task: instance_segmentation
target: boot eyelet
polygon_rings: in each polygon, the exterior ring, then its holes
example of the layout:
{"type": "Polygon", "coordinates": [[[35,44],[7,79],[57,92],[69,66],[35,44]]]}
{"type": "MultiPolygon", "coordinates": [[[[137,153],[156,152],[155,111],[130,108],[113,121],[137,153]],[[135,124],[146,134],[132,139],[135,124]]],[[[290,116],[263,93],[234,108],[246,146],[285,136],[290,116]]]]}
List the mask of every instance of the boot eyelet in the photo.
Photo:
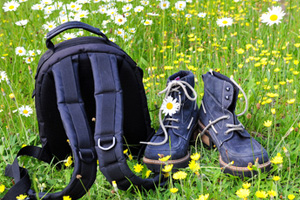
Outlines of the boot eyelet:
{"type": "Polygon", "coordinates": [[[229,96],[226,95],[225,98],[227,100],[229,100],[229,96]]]}
{"type": "Polygon", "coordinates": [[[230,91],[230,87],[226,87],[226,91],[230,91]]]}

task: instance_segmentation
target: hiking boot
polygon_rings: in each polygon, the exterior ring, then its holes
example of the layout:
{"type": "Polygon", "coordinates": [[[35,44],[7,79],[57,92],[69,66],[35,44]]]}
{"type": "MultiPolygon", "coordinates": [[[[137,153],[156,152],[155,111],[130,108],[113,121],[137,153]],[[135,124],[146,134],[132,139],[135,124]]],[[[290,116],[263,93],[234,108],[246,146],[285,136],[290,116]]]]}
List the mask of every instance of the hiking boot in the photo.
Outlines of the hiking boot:
{"type": "Polygon", "coordinates": [[[173,164],[173,169],[185,167],[187,166],[190,159],[190,155],[188,151],[189,143],[191,137],[195,130],[197,132],[198,107],[196,101],[197,95],[194,89],[194,73],[187,71],[179,71],[168,78],[167,87],[159,93],[166,93],[166,94],[159,112],[160,127],[154,136],[150,140],[150,142],[141,142],[147,144],[143,160],[147,167],[154,172],[160,172],[161,167],[166,163],[159,160],[160,157],[165,156],[171,156],[170,160],[167,160],[168,164],[173,164]],[[166,116],[162,120],[162,112],[166,116]]]}
{"type": "MultiPolygon", "coordinates": [[[[270,168],[270,162],[266,151],[256,140],[251,137],[242,124],[238,121],[237,116],[243,115],[247,110],[248,104],[246,94],[238,84],[231,78],[229,78],[219,73],[211,71],[202,76],[204,83],[204,94],[199,112],[199,121],[198,121],[200,130],[202,130],[201,137],[203,143],[210,147],[214,144],[218,149],[220,154],[219,157],[220,166],[223,168],[225,173],[241,176],[251,176],[251,171],[248,166],[255,165],[255,161],[258,162],[257,167],[263,171],[268,171],[270,168]],[[245,97],[245,110],[241,113],[237,115],[235,113],[236,103],[239,91],[240,89],[245,97]]],[[[254,170],[252,173],[257,173],[254,170]]]]}

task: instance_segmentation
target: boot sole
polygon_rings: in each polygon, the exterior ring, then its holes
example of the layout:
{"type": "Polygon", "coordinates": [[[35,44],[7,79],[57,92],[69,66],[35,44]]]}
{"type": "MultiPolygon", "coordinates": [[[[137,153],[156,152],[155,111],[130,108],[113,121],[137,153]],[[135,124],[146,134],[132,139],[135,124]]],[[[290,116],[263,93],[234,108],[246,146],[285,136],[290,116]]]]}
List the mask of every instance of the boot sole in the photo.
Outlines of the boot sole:
{"type": "MultiPolygon", "coordinates": [[[[188,151],[186,156],[176,160],[169,160],[165,162],[159,160],[155,160],[147,158],[148,157],[143,157],[143,161],[149,169],[155,173],[160,173],[164,165],[169,164],[173,164],[172,172],[174,172],[178,170],[180,168],[184,168],[188,166],[190,159],[190,155],[189,151],[188,151]]],[[[196,123],[192,129],[192,133],[191,135],[193,136],[200,133],[199,132],[198,123],[196,123]]]]}
{"type": "MultiPolygon", "coordinates": [[[[228,173],[236,176],[243,177],[250,177],[258,173],[256,172],[258,171],[253,171],[249,169],[247,168],[249,167],[241,167],[233,166],[226,162],[222,160],[220,153],[219,155],[219,162],[222,169],[224,173],[228,173]]],[[[201,137],[202,142],[208,147],[211,149],[212,147],[213,149],[214,144],[211,138],[209,131],[206,130],[204,134],[201,137]]],[[[261,164],[260,164],[256,167],[261,170],[263,172],[268,172],[271,168],[271,163],[269,160],[268,162],[261,164]]],[[[198,120],[199,130],[203,129],[206,127],[200,122],[202,121],[198,120]]]]}

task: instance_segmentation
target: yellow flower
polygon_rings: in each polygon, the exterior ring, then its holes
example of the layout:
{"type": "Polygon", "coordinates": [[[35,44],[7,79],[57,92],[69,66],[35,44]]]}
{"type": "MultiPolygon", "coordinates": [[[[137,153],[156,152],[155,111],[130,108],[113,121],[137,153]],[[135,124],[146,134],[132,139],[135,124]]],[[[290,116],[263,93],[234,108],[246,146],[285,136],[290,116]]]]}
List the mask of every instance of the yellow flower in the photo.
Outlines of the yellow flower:
{"type": "Polygon", "coordinates": [[[65,162],[65,166],[68,167],[72,165],[73,161],[72,160],[72,156],[69,156],[65,162]]]}
{"type": "Polygon", "coordinates": [[[178,188],[170,188],[170,192],[173,193],[174,193],[178,192],[178,188]]]}
{"type": "Polygon", "coordinates": [[[257,191],[255,194],[256,197],[262,199],[266,198],[268,195],[265,191],[257,191]]]}
{"type": "Polygon", "coordinates": [[[271,112],[273,115],[277,113],[276,112],[275,108],[271,108],[271,112]]]}
{"type": "Polygon", "coordinates": [[[24,195],[22,194],[18,196],[15,198],[18,200],[23,200],[27,198],[27,195],[24,195]]]}
{"type": "Polygon", "coordinates": [[[140,164],[136,164],[135,166],[134,164],[134,171],[137,173],[141,172],[144,167],[142,167],[144,166],[140,164]]]}
{"type": "Polygon", "coordinates": [[[245,52],[244,49],[240,48],[236,50],[238,54],[243,54],[245,52]]]}
{"type": "Polygon", "coordinates": [[[187,175],[187,173],[182,171],[177,171],[177,172],[173,174],[173,178],[176,179],[180,179],[178,180],[185,179],[187,175]]]}
{"type": "Polygon", "coordinates": [[[123,152],[123,154],[127,154],[128,150],[129,149],[125,149],[123,152]]]}
{"type": "Polygon", "coordinates": [[[266,121],[264,121],[263,125],[266,127],[270,127],[272,125],[272,121],[268,120],[266,121]]]}
{"type": "Polygon", "coordinates": [[[273,179],[275,181],[279,181],[280,179],[280,177],[278,176],[273,176],[272,180],[273,179]]]}
{"type": "Polygon", "coordinates": [[[250,188],[251,184],[247,182],[246,182],[242,184],[242,186],[245,190],[246,189],[250,188]]]}
{"type": "Polygon", "coordinates": [[[73,199],[69,196],[63,196],[63,200],[71,200],[73,199]]]}
{"type": "Polygon", "coordinates": [[[275,164],[279,164],[283,163],[283,158],[280,153],[276,153],[278,154],[273,158],[271,159],[273,160],[269,161],[275,164]]]}
{"type": "Polygon", "coordinates": [[[195,161],[199,160],[201,156],[200,155],[199,153],[195,153],[190,156],[192,160],[196,160],[195,161]]]}
{"type": "Polygon", "coordinates": [[[268,191],[268,195],[271,197],[273,197],[277,196],[277,192],[273,190],[269,190],[271,191],[268,191]]]}
{"type": "Polygon", "coordinates": [[[288,197],[289,200],[293,200],[295,197],[295,195],[291,194],[289,194],[288,197]]]}
{"type": "Polygon", "coordinates": [[[289,104],[293,104],[295,102],[295,98],[287,100],[288,105],[289,104]]]}
{"type": "Polygon", "coordinates": [[[9,93],[9,97],[12,99],[15,99],[15,95],[12,93],[10,95],[9,93]]]}
{"type": "Polygon", "coordinates": [[[150,176],[151,172],[151,170],[147,170],[145,176],[147,178],[150,176]]]}
{"type": "Polygon", "coordinates": [[[261,39],[257,40],[257,43],[261,45],[262,43],[263,45],[263,40],[259,40],[261,39]]]}
{"type": "Polygon", "coordinates": [[[1,184],[0,187],[0,193],[3,193],[5,189],[5,185],[1,184]]]}
{"type": "Polygon", "coordinates": [[[209,198],[209,194],[204,194],[206,195],[199,195],[199,197],[195,200],[207,200],[209,198]]]}
{"type": "Polygon", "coordinates": [[[243,188],[239,189],[236,193],[236,194],[239,198],[243,198],[244,199],[248,197],[250,193],[250,190],[248,189],[244,189],[243,188]]]}
{"type": "Polygon", "coordinates": [[[134,159],[133,158],[131,154],[128,155],[129,159],[130,160],[134,159]]]}
{"type": "Polygon", "coordinates": [[[189,168],[194,172],[198,171],[200,169],[200,165],[198,163],[197,164],[195,160],[191,160],[189,164],[189,168]]]}
{"type": "Polygon", "coordinates": [[[164,172],[170,172],[172,170],[173,166],[173,164],[168,164],[170,165],[165,165],[163,169],[161,170],[164,172]]]}
{"type": "Polygon", "coordinates": [[[297,48],[300,47],[300,43],[296,43],[293,45],[297,48]]]}
{"type": "Polygon", "coordinates": [[[161,154],[158,154],[160,158],[158,159],[163,162],[164,162],[168,161],[171,157],[171,155],[165,156],[161,154]]]}
{"type": "Polygon", "coordinates": [[[275,72],[279,72],[281,70],[279,68],[275,68],[274,71],[275,72]]]}

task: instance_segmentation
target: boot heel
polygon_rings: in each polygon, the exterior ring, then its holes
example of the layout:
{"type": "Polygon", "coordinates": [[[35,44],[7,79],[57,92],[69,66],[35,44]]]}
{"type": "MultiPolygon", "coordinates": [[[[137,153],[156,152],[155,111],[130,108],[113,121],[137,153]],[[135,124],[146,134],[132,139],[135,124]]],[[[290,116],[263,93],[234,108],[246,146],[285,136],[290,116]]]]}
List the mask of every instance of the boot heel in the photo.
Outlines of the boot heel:
{"type": "MultiPolygon", "coordinates": [[[[211,138],[210,133],[207,131],[206,130],[202,136],[201,135],[201,140],[205,146],[209,148],[210,149],[211,149],[215,146],[214,145],[211,138]]],[[[205,127],[201,122],[202,121],[198,120],[198,126],[199,128],[198,129],[200,135],[205,127]]]]}

